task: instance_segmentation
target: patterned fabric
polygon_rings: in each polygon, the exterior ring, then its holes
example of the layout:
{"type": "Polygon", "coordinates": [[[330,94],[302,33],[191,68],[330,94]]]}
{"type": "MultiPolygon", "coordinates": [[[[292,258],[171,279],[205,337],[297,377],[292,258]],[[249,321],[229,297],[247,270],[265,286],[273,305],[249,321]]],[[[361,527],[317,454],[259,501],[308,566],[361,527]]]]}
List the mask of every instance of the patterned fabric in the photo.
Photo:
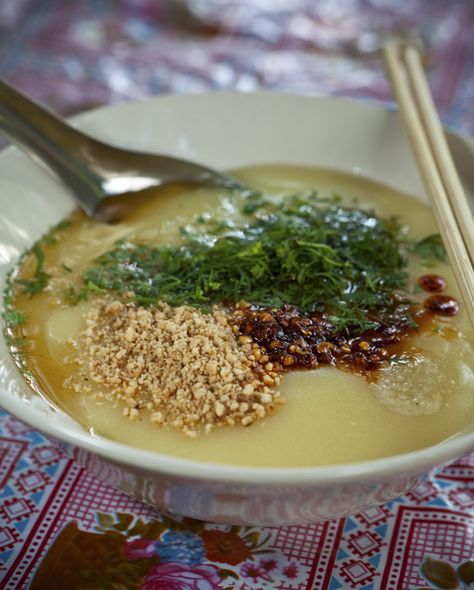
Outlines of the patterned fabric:
{"type": "MultiPolygon", "coordinates": [[[[458,460],[398,500],[347,519],[314,525],[273,529],[217,526],[188,520],[173,520],[102,484],[65,456],[42,436],[0,410],[0,588],[7,590],[78,589],[205,590],[227,589],[410,590],[417,588],[467,588],[474,583],[474,454],[458,460]]],[[[159,0],[83,0],[77,3],[60,0],[0,0],[0,75],[65,115],[101,104],[140,98],[163,92],[183,93],[225,89],[248,91],[262,88],[318,94],[327,93],[388,100],[390,96],[376,51],[386,32],[415,36],[415,28],[427,43],[430,82],[445,123],[462,131],[474,133],[474,3],[469,0],[340,0],[159,0]]]]}
{"type": "Polygon", "coordinates": [[[474,582],[474,454],[459,460],[396,501],[346,519],[308,526],[296,526],[274,529],[219,526],[186,519],[173,520],[99,482],[60,452],[43,437],[4,412],[0,411],[0,549],[0,587],[7,590],[103,589],[137,590],[298,589],[408,590],[414,588],[463,588],[462,583],[474,582]]]}
{"type": "Polygon", "coordinates": [[[61,113],[67,114],[105,103],[136,99],[165,92],[184,93],[226,89],[248,91],[262,88],[314,94],[339,94],[388,100],[390,95],[377,50],[387,32],[413,37],[420,34],[427,43],[430,82],[443,117],[448,125],[468,132],[474,129],[474,3],[470,0],[337,0],[111,0],[82,0],[78,3],[59,0],[0,0],[0,75],[61,113]]]}

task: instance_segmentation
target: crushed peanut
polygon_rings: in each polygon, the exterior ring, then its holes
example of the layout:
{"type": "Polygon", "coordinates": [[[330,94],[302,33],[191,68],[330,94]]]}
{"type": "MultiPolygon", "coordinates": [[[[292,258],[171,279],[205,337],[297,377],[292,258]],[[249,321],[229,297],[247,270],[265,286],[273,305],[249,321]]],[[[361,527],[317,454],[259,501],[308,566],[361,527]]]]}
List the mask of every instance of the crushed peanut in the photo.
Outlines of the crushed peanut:
{"type": "MultiPolygon", "coordinates": [[[[76,344],[78,351],[76,359],[82,368],[82,374],[106,389],[105,397],[111,400],[121,400],[124,404],[123,414],[132,420],[142,419],[142,412],[148,411],[151,421],[158,426],[173,426],[194,437],[201,430],[208,433],[218,426],[238,424],[245,426],[274,413],[274,404],[282,403],[278,389],[275,368],[249,338],[237,339],[224,312],[216,308],[208,315],[188,306],[172,307],[165,304],[158,308],[144,307],[114,301],[96,304],[86,315],[86,327],[76,344]]],[[[102,390],[97,396],[105,396],[102,390]]]]}

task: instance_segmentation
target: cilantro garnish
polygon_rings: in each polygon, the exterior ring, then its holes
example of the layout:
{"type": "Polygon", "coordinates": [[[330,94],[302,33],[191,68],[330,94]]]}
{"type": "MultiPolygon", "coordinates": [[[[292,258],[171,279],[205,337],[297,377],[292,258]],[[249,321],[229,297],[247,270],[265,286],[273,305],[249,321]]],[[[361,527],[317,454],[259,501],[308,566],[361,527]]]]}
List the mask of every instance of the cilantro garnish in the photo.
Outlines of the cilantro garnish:
{"type": "MultiPolygon", "coordinates": [[[[395,307],[399,308],[400,297],[395,305],[394,294],[407,291],[406,260],[401,250],[400,229],[397,220],[380,218],[372,212],[342,206],[334,199],[321,199],[315,194],[288,197],[276,205],[260,193],[250,193],[241,208],[242,220],[232,222],[200,216],[196,223],[184,227],[180,245],[159,247],[122,241],[117,243],[115,248],[96,259],[83,275],[84,286],[81,292],[97,290],[119,293],[133,292],[133,300],[140,304],[150,304],[163,301],[173,305],[192,305],[205,310],[218,303],[234,303],[242,299],[259,306],[273,307],[291,304],[303,312],[323,312],[337,330],[364,330],[375,328],[388,321],[395,307]]],[[[407,310],[407,326],[411,319],[407,310]]]]}

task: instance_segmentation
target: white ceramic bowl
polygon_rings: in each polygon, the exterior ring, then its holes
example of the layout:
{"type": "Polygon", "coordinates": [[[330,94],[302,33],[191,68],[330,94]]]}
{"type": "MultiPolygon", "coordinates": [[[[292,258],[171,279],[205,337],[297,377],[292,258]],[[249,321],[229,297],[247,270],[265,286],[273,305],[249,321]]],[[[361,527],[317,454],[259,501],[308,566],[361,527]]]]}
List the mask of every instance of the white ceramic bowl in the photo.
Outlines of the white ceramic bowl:
{"type": "MultiPolygon", "coordinates": [[[[0,343],[0,404],[7,410],[58,442],[66,452],[107,483],[161,509],[201,519],[224,523],[274,525],[307,523],[350,515],[392,499],[404,493],[432,469],[474,448],[474,427],[438,445],[414,452],[379,460],[329,467],[299,468],[248,468],[202,463],[156,454],[90,435],[69,417],[53,410],[24,383],[9,355],[4,339],[0,343]]],[[[172,154],[224,169],[259,163],[291,163],[327,167],[358,173],[424,199],[424,192],[397,114],[376,105],[349,100],[262,93],[250,94],[222,93],[202,95],[161,97],[144,102],[102,108],[76,118],[78,126],[104,139],[135,148],[172,154]]],[[[2,292],[7,271],[14,263],[19,253],[71,210],[73,203],[66,190],[14,148],[0,154],[0,288],[2,292]]],[[[472,195],[474,142],[453,134],[450,139],[460,171],[472,195]]]]}

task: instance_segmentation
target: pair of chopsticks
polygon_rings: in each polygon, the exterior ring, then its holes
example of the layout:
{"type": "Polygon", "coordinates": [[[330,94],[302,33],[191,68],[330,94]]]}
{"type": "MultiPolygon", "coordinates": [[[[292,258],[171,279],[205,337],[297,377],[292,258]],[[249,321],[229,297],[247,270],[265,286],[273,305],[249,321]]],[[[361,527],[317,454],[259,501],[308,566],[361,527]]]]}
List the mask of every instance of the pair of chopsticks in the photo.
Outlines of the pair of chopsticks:
{"type": "Polygon", "coordinates": [[[405,46],[401,43],[392,42],[385,45],[383,50],[386,66],[412,148],[415,154],[448,255],[471,322],[474,328],[474,221],[460,180],[455,167],[447,142],[424,72],[419,52],[414,46],[405,46]]]}

